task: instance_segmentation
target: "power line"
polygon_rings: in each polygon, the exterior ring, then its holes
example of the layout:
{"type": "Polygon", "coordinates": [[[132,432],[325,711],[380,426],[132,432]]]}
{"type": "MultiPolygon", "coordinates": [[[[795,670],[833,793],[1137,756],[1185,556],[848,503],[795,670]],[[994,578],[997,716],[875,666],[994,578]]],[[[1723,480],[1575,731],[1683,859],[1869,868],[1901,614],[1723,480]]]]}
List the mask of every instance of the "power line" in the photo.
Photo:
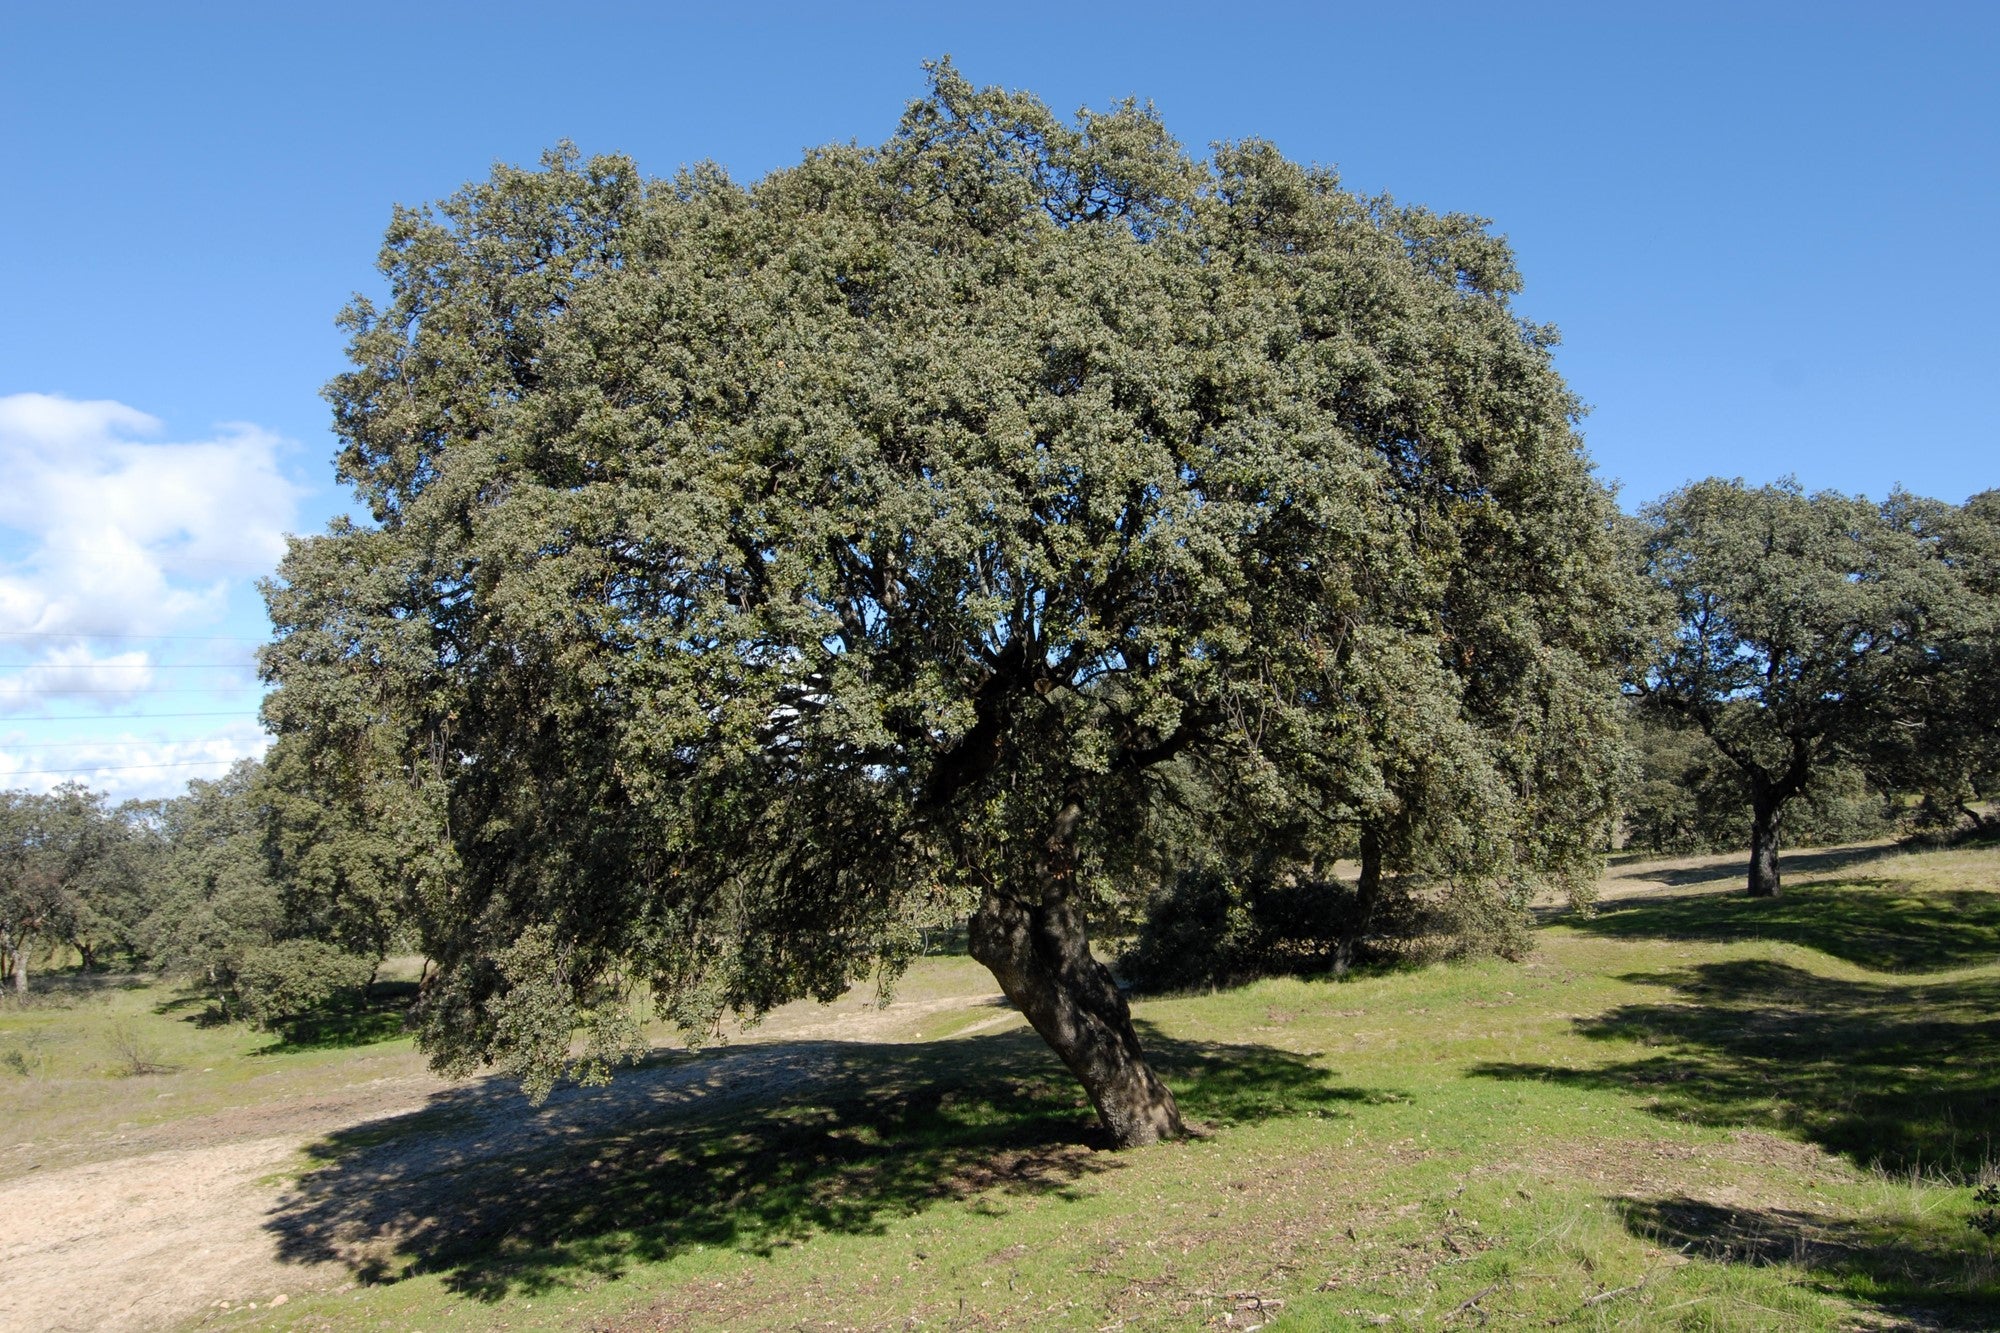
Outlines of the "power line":
{"type": "Polygon", "coordinates": [[[109,748],[158,747],[178,743],[167,739],[141,739],[117,738],[113,739],[92,739],[57,741],[29,742],[0,741],[0,752],[30,749],[65,748],[109,748]]]}
{"type": "Polygon", "coordinates": [[[270,639],[244,636],[148,634],[107,631],[24,631],[0,630],[0,637],[67,640],[86,639],[127,639],[200,642],[268,643],[270,639]]]}
{"type": "Polygon", "coordinates": [[[240,760],[258,756],[242,755],[229,758],[224,758],[166,763],[16,771],[10,772],[0,772],[0,779],[9,780],[22,777],[58,775],[84,773],[101,773],[189,767],[217,764],[234,764],[240,760]]]}
{"type": "Polygon", "coordinates": [[[229,711],[123,715],[100,714],[80,715],[49,715],[37,717],[0,717],[0,725],[8,726],[33,722],[97,721],[104,722],[145,720],[223,717],[242,717],[246,715],[240,710],[229,711]]]}
{"type": "Polygon", "coordinates": [[[55,663],[51,662],[0,664],[0,670],[32,670],[89,671],[122,669],[135,670],[246,670],[255,664],[247,662],[162,664],[158,663],[126,663],[107,661],[87,661],[74,663],[55,663]]]}
{"type": "Polygon", "coordinates": [[[155,694],[209,694],[255,687],[249,681],[209,687],[184,687],[164,688],[149,686],[139,686],[120,688],[66,688],[59,686],[34,686],[18,691],[0,691],[0,698],[9,697],[19,698],[37,694],[62,696],[91,694],[128,695],[155,694]]]}

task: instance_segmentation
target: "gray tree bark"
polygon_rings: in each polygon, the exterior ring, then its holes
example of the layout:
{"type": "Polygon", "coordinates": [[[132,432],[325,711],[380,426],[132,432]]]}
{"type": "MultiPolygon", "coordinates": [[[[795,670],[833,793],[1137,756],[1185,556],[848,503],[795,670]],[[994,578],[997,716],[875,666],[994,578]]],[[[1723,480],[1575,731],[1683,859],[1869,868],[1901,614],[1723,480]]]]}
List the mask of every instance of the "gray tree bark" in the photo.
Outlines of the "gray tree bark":
{"type": "Polygon", "coordinates": [[[1350,968],[1367,930],[1380,897],[1382,856],[1380,835],[1372,829],[1363,830],[1360,841],[1360,866],[1355,917],[1337,945],[1333,971],[1336,976],[1344,976],[1350,968]]]}
{"type": "Polygon", "coordinates": [[[972,956],[991,970],[1003,990],[1084,1087],[1103,1125],[1121,1149],[1180,1137],[1185,1132],[1172,1093],[1147,1064],[1126,1003],[1109,971],[1091,955],[1081,907],[1064,893],[1031,904],[988,891],[970,921],[969,945],[972,956]]]}
{"type": "Polygon", "coordinates": [[[1748,879],[1748,895],[1757,898],[1777,898],[1781,892],[1778,858],[1779,848],[1778,818],[1780,802],[1759,791],[1753,799],[1752,839],[1748,879]]]}

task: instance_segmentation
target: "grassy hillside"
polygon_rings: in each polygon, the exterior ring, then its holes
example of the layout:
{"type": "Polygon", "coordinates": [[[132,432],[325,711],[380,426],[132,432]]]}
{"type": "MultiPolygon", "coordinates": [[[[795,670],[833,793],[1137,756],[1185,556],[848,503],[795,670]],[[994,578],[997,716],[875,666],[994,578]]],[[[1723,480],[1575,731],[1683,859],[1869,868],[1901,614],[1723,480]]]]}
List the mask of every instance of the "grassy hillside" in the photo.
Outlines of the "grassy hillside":
{"type": "MultiPolygon", "coordinates": [[[[1253,987],[1139,1004],[1146,1036],[1202,1137],[1123,1155],[1098,1151],[1087,1107],[1043,1046],[985,996],[991,981],[965,959],[926,959],[892,1010],[795,1011],[717,1052],[664,1056],[607,1090],[569,1090],[534,1112],[497,1081],[435,1088],[409,1109],[317,1135],[270,1189],[262,1234],[322,1290],[241,1293],[202,1326],[295,1328],[1082,1327],[1464,1328],[1492,1324],[1715,1329],[1995,1326],[2000,1323],[2000,1261],[1967,1220],[2000,1149],[2000,854],[1873,852],[1789,860],[1789,897],[1757,903],[1732,892],[1734,866],[1629,870],[1593,919],[1551,915],[1533,960],[1253,987]]],[[[198,1121],[213,1101],[391,1077],[414,1059],[400,1043],[315,1051],[263,1050],[238,1029],[198,1031],[147,990],[46,1010],[0,1012],[0,1055],[115,1013],[156,1040],[183,1073],[145,1078],[72,1071],[68,1085],[172,1091],[198,1121]]],[[[0,1075],[0,1095],[48,1121],[89,1102],[85,1092],[30,1094],[66,1082],[49,1069],[0,1075]]]]}

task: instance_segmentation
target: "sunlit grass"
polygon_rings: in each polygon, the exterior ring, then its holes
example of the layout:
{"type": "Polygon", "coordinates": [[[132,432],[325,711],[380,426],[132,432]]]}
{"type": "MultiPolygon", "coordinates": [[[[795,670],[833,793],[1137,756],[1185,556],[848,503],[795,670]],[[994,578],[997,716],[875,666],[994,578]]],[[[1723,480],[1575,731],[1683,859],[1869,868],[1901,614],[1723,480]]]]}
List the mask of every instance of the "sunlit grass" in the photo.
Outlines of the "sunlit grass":
{"type": "MultiPolygon", "coordinates": [[[[1789,875],[1785,912],[1754,917],[1734,895],[1700,892],[1546,925],[1533,960],[1361,975],[1340,983],[1289,979],[1136,1005],[1147,1040],[1201,1137],[1140,1152],[1105,1153],[1075,1084],[1007,1011],[976,1002],[992,984],[965,958],[924,959],[886,1012],[856,994],[842,1012],[876,1016],[871,1042],[826,1041],[803,1008],[701,1056],[668,1055],[609,1089],[565,1093],[533,1114],[502,1081],[475,1081],[309,1144],[297,1174],[273,1185],[272,1243],[294,1259],[340,1259],[354,1284],[261,1311],[210,1312],[210,1326],[391,1327],[1089,1327],[1459,1328],[1497,1324],[1748,1330],[2000,1324],[1994,1246],[1967,1226],[1973,1185],[1992,1176],[2000,1078],[1999,852],[1879,856],[1789,875]],[[1935,932],[1908,925],[1939,902],[1953,905],[1935,932]]],[[[206,1076],[247,1098],[414,1059],[403,1045],[256,1055],[261,1038],[157,1013],[161,993],[113,990],[61,1010],[66,1075],[6,1075],[5,1092],[63,1078],[114,1097],[206,1076]],[[175,1030],[177,1074],[133,1077],[107,1073],[101,1025],[122,1014],[175,1030]]],[[[0,1053],[16,1040],[36,1011],[0,1013],[0,1053]]]]}

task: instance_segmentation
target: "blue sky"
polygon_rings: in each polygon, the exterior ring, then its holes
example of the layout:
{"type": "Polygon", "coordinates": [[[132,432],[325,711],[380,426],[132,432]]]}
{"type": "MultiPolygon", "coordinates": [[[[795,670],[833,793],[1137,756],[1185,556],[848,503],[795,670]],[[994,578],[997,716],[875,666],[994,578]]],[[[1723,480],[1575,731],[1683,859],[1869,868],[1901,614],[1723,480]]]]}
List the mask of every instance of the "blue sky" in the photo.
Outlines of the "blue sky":
{"type": "Polygon", "coordinates": [[[43,786],[74,775],[121,796],[163,794],[261,748],[249,656],[267,629],[254,587],[289,531],[314,531],[342,507],[320,387],[343,363],[333,316],[353,290],[374,291],[373,255],[392,203],[434,200],[499,161],[528,162],[557,139],[631,155],[652,175],[707,157],[749,180],[828,140],[880,141],[922,85],[921,61],[948,52],[972,80],[1032,90],[1060,109],[1149,97],[1185,143],[1261,135],[1294,157],[1338,165],[1350,187],[1488,216],[1514,242],[1527,282],[1520,312],[1563,328],[1560,367],[1592,409],[1584,431],[1601,470],[1633,505],[1691,478],[1718,473],[1879,495],[1895,484],[1954,500],[1999,484],[2000,267],[1989,254],[2000,226],[2000,5],[1631,5],[1003,6],[961,18],[919,5],[762,6],[752,18],[712,19],[715,7],[484,5],[9,6],[0,11],[0,123],[8,149],[0,233],[0,785],[43,786]]]}

